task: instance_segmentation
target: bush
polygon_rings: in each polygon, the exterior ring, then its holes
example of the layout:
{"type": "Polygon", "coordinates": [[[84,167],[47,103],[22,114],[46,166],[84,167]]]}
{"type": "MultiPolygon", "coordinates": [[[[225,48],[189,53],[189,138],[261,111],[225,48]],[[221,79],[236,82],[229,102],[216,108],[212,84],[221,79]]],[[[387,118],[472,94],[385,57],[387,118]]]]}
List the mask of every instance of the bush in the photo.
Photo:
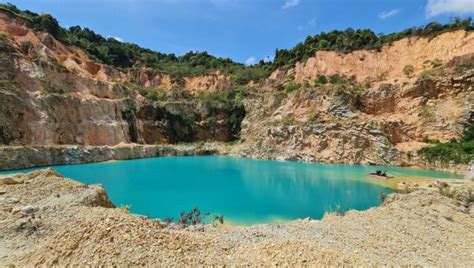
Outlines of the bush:
{"type": "Polygon", "coordinates": [[[313,113],[308,117],[307,122],[312,124],[320,122],[320,119],[316,113],[313,113]]]}
{"type": "Polygon", "coordinates": [[[329,81],[332,84],[347,84],[348,81],[343,77],[336,74],[337,75],[334,75],[330,76],[329,81]]]}
{"type": "Polygon", "coordinates": [[[158,99],[158,97],[156,91],[152,90],[150,90],[145,94],[145,98],[146,98],[151,101],[157,101],[158,99]]]}
{"type": "Polygon", "coordinates": [[[66,44],[76,46],[83,49],[92,57],[104,63],[120,68],[129,68],[133,66],[147,66],[159,72],[168,74],[176,78],[204,75],[220,70],[224,74],[229,75],[235,85],[244,85],[251,81],[257,82],[266,77],[275,69],[284,66],[291,66],[298,62],[304,61],[314,55],[316,51],[327,50],[337,51],[345,53],[361,49],[375,49],[380,50],[384,44],[388,44],[406,37],[421,36],[431,37],[444,32],[461,29],[469,31],[474,30],[471,17],[464,19],[456,18],[449,24],[430,23],[423,27],[409,28],[403,31],[386,35],[377,35],[369,29],[360,29],[356,30],[349,28],[343,31],[336,30],[328,32],[322,32],[316,35],[307,37],[304,42],[297,44],[293,49],[276,49],[273,63],[261,61],[256,65],[248,66],[235,62],[228,58],[215,57],[204,51],[191,51],[182,56],[157,52],[150,49],[143,48],[135,44],[117,41],[113,38],[106,38],[89,29],[78,26],[73,26],[66,29],[61,27],[55,18],[47,14],[38,14],[27,10],[23,11],[10,4],[0,4],[0,8],[27,20],[31,27],[37,31],[45,31],[50,33],[57,39],[66,44]]]}
{"type": "MultiPolygon", "coordinates": [[[[209,214],[211,213],[207,212],[203,215],[201,213],[199,209],[194,207],[191,211],[187,212],[182,211],[179,218],[178,223],[184,226],[192,226],[200,224],[206,224],[210,222],[206,218],[211,215],[209,214]]],[[[213,225],[216,225],[218,221],[221,224],[225,223],[224,222],[224,216],[222,215],[214,215],[211,221],[213,225]]],[[[173,218],[167,217],[166,220],[167,225],[171,224],[172,219],[173,218]]]]}
{"type": "Polygon", "coordinates": [[[329,32],[322,32],[316,35],[307,37],[304,42],[299,43],[293,49],[276,49],[274,63],[276,67],[293,65],[297,62],[304,61],[315,54],[316,51],[326,50],[337,51],[347,53],[355,50],[364,49],[373,49],[380,50],[384,44],[389,44],[404,38],[417,36],[432,37],[445,32],[462,29],[469,31],[474,30],[474,25],[470,17],[463,20],[459,18],[454,18],[452,22],[444,25],[434,22],[430,23],[423,27],[415,27],[406,29],[402,31],[386,35],[382,34],[377,35],[369,29],[360,29],[356,30],[349,28],[343,31],[336,30],[329,32]]]}
{"type": "Polygon", "coordinates": [[[4,90],[12,92],[19,92],[20,90],[16,83],[14,81],[6,80],[0,80],[0,90],[4,90]]]}
{"type": "Polygon", "coordinates": [[[432,163],[438,161],[442,163],[447,164],[452,161],[456,164],[468,164],[472,160],[474,160],[474,124],[471,124],[470,127],[465,130],[460,140],[452,140],[448,143],[441,143],[437,142],[434,146],[422,148],[420,152],[424,157],[427,161],[432,163]]]}
{"type": "Polygon", "coordinates": [[[413,65],[409,64],[407,65],[405,65],[403,69],[403,73],[408,77],[409,77],[414,73],[414,69],[413,65]]]}
{"type": "Polygon", "coordinates": [[[431,63],[433,68],[435,68],[439,67],[443,65],[443,62],[439,59],[434,59],[431,63]]]}
{"type": "Polygon", "coordinates": [[[297,91],[302,88],[302,85],[298,83],[288,83],[285,87],[285,91],[288,93],[292,92],[297,91]]]}
{"type": "Polygon", "coordinates": [[[328,78],[327,80],[326,76],[322,75],[318,75],[318,78],[317,78],[315,83],[318,85],[324,85],[328,83],[328,78]]]}

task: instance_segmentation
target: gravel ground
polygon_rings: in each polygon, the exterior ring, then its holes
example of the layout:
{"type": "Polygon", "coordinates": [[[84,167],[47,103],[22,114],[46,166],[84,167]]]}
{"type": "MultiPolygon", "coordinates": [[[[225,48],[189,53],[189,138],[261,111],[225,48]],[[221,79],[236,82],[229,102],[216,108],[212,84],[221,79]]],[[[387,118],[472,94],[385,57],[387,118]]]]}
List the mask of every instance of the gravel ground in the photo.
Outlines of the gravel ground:
{"type": "MultiPolygon", "coordinates": [[[[421,189],[409,194],[391,194],[382,206],[361,212],[351,211],[342,216],[328,215],[321,221],[306,219],[283,224],[268,224],[245,227],[222,225],[215,227],[209,225],[183,229],[166,227],[158,220],[150,220],[143,217],[129,214],[126,210],[113,208],[102,187],[97,185],[88,186],[64,178],[51,169],[7,178],[0,178],[0,188],[6,193],[0,194],[0,266],[12,264],[22,266],[41,265],[150,265],[154,264],[169,265],[301,265],[305,264],[352,265],[398,265],[447,266],[474,267],[474,206],[472,200],[443,197],[436,188],[421,189]]],[[[473,189],[472,181],[467,181],[463,189],[473,189]]]]}

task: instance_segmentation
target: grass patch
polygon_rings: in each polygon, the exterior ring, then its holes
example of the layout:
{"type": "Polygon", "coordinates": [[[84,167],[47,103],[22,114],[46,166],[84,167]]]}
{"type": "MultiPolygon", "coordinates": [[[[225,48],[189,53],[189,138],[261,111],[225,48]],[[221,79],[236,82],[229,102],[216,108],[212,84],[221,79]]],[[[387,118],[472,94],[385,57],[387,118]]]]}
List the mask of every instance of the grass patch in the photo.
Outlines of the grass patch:
{"type": "Polygon", "coordinates": [[[297,91],[301,89],[302,87],[302,85],[301,84],[292,82],[293,83],[289,83],[284,87],[284,91],[288,93],[297,91]]]}
{"type": "Polygon", "coordinates": [[[474,124],[471,124],[464,132],[462,138],[458,140],[454,139],[447,143],[436,142],[433,146],[429,147],[422,148],[420,152],[428,162],[432,163],[437,161],[444,164],[448,164],[452,162],[456,164],[467,164],[474,159],[474,124]]]}
{"type": "Polygon", "coordinates": [[[3,90],[9,91],[11,92],[15,92],[15,93],[20,91],[19,87],[17,85],[14,81],[8,80],[0,80],[0,89],[3,90]]]}

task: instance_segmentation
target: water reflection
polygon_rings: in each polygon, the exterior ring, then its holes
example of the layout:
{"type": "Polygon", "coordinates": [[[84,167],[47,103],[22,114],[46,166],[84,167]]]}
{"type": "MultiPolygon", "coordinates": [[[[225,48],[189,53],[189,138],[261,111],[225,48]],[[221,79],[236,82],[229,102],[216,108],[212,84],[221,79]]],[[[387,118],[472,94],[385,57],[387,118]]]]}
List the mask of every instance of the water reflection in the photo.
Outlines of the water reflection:
{"type": "MultiPolygon", "coordinates": [[[[54,167],[67,177],[86,183],[102,183],[105,187],[115,205],[130,204],[132,212],[149,216],[153,218],[171,216],[177,219],[180,211],[189,210],[197,206],[204,212],[224,214],[226,219],[236,223],[246,224],[261,223],[276,220],[287,220],[308,217],[319,219],[323,216],[324,212],[339,205],[345,210],[352,209],[362,210],[379,204],[381,191],[387,193],[391,191],[371,183],[365,174],[379,167],[313,164],[256,160],[225,157],[211,156],[207,157],[169,157],[54,167]]],[[[381,167],[392,172],[412,175],[433,176],[448,176],[445,174],[428,171],[381,167]]]]}

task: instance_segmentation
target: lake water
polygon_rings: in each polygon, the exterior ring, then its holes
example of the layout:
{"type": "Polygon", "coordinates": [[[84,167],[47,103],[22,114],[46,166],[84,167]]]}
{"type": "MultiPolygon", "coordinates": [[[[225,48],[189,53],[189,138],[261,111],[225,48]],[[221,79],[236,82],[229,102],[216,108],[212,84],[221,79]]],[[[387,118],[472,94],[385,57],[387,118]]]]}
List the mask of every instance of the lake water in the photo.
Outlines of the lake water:
{"type": "MultiPolygon", "coordinates": [[[[199,208],[202,213],[223,214],[226,221],[238,224],[251,224],[290,220],[308,217],[320,219],[328,209],[334,211],[338,205],[344,210],[354,209],[363,210],[379,205],[381,192],[390,193],[390,189],[380,187],[366,175],[380,167],[319,164],[257,160],[217,156],[198,156],[194,157],[167,157],[63,166],[53,167],[66,177],[88,184],[100,183],[104,185],[112,202],[117,206],[124,205],[131,205],[131,212],[155,218],[164,218],[169,216],[177,220],[181,211],[188,211],[195,207],[199,208]]],[[[439,178],[454,177],[450,174],[425,170],[384,167],[390,174],[435,177],[439,178]]]]}

